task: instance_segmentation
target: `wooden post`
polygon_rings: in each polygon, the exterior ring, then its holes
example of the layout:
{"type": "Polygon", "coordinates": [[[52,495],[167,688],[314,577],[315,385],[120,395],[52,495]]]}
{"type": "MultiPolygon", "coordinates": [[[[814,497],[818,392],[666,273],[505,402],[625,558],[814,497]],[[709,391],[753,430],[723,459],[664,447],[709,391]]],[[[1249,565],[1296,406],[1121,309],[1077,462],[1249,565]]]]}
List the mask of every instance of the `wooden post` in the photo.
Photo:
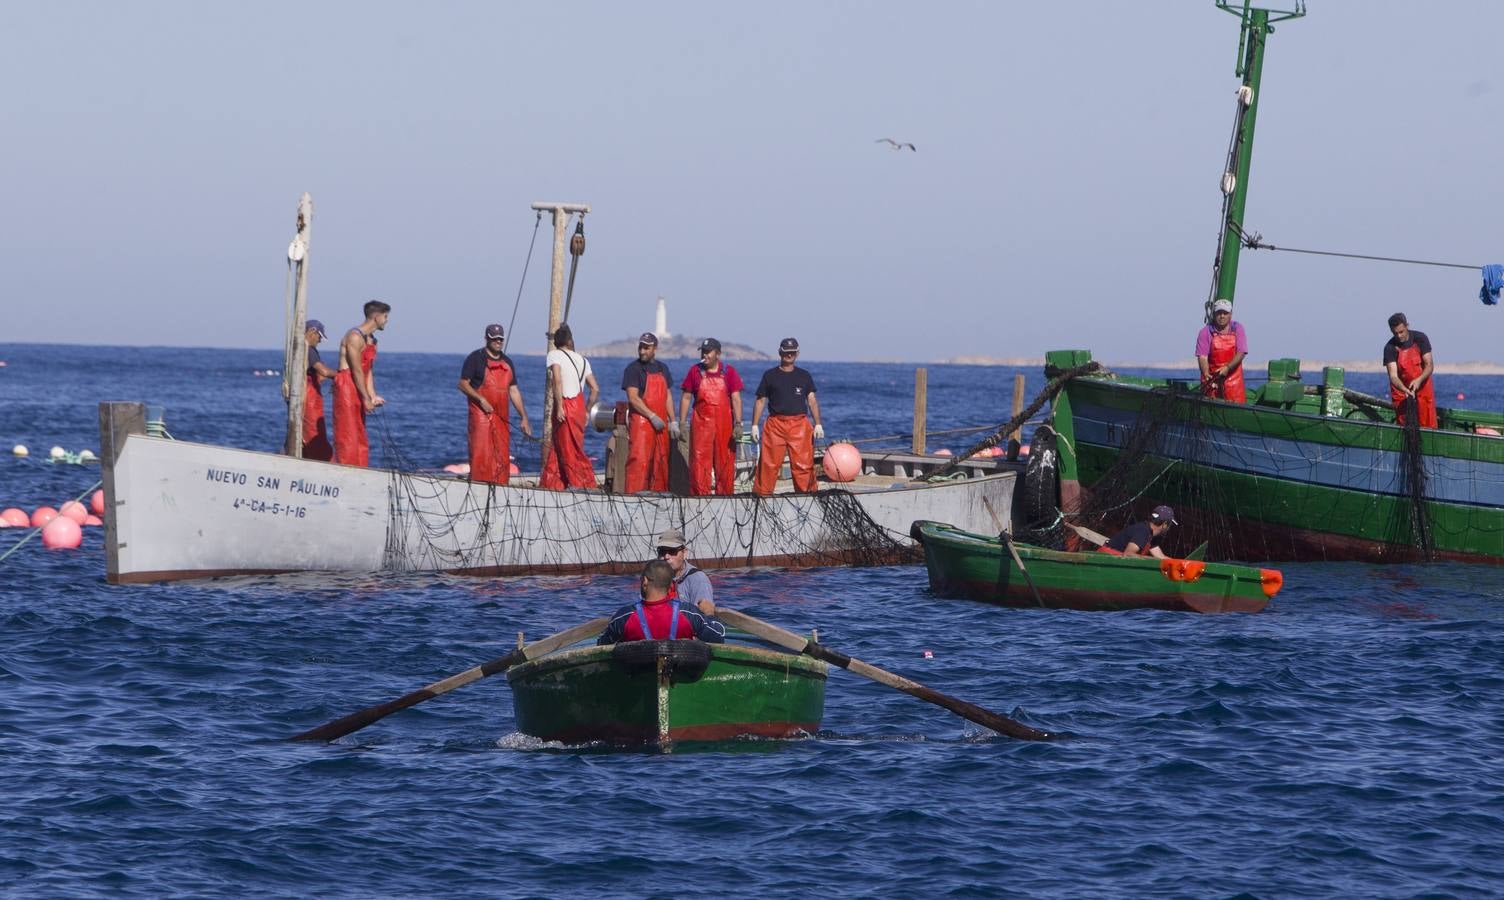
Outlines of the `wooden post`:
{"type": "MultiPolygon", "coordinates": [[[[1014,379],[1011,417],[1016,417],[1023,411],[1025,394],[1025,376],[1020,373],[1015,375],[1014,379]]],[[[1010,434],[1010,439],[1014,441],[1021,441],[1021,425],[1010,434]]]]}
{"type": "MultiPolygon", "coordinates": [[[[546,337],[545,355],[553,349],[553,335],[561,322],[564,275],[564,260],[567,237],[568,216],[572,213],[584,214],[590,211],[588,204],[536,202],[530,206],[535,210],[553,212],[554,236],[550,289],[550,307],[546,337]]],[[[554,421],[555,386],[552,382],[551,373],[546,367],[545,374],[545,395],[543,409],[543,464],[545,468],[552,453],[552,436],[554,421]]]]}
{"type": "Polygon", "coordinates": [[[920,367],[915,370],[915,384],[912,438],[912,452],[916,455],[924,455],[927,446],[926,421],[927,389],[927,368],[920,367]]]}
{"type": "Polygon", "coordinates": [[[116,495],[114,468],[129,435],[146,433],[146,409],[143,403],[113,402],[100,402],[99,407],[100,457],[105,504],[105,547],[107,559],[106,579],[110,583],[118,583],[119,565],[118,509],[116,495]]]}
{"type": "Polygon", "coordinates": [[[288,250],[289,260],[296,270],[296,284],[293,305],[287,323],[289,331],[287,346],[289,350],[284,361],[284,391],[288,404],[287,428],[284,453],[295,458],[302,458],[302,432],[307,383],[306,373],[308,348],[306,338],[308,252],[311,235],[312,202],[310,194],[303,192],[298,205],[295,236],[288,250]]]}

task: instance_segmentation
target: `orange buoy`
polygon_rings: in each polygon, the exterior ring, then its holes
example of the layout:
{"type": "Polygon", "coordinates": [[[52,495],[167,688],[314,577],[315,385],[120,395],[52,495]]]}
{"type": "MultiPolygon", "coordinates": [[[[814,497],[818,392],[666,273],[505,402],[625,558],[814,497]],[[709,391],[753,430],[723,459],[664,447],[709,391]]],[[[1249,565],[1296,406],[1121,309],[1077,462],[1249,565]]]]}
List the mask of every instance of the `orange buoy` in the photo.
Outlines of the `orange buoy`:
{"type": "Polygon", "coordinates": [[[78,547],[82,540],[82,531],[79,523],[67,516],[57,515],[42,528],[42,541],[45,548],[52,549],[70,549],[78,547]]]}
{"type": "Polygon", "coordinates": [[[88,526],[101,526],[104,524],[102,519],[95,515],[89,515],[84,520],[83,525],[88,526]]]}
{"type": "Polygon", "coordinates": [[[1029,455],[1030,451],[1030,444],[1020,444],[1019,455],[1021,456],[1025,456],[1029,455]]]}
{"type": "Polygon", "coordinates": [[[90,506],[94,515],[99,516],[103,516],[105,512],[104,492],[100,489],[95,491],[91,498],[90,506]]]}
{"type": "Polygon", "coordinates": [[[860,451],[851,443],[841,442],[829,446],[824,453],[822,467],[827,477],[834,482],[851,482],[860,474],[862,463],[860,451]]]}
{"type": "Polygon", "coordinates": [[[1456,399],[1460,401],[1465,400],[1465,395],[1462,391],[1456,394],[1456,399]]]}
{"type": "Polygon", "coordinates": [[[30,518],[22,509],[11,507],[0,512],[0,522],[9,527],[27,527],[30,523],[30,518]]]}
{"type": "Polygon", "coordinates": [[[952,456],[953,454],[951,450],[946,448],[943,448],[935,451],[935,455],[940,456],[952,456]]]}
{"type": "Polygon", "coordinates": [[[511,476],[517,476],[521,474],[521,471],[518,465],[514,462],[509,464],[509,471],[511,476]]]}
{"type": "Polygon", "coordinates": [[[86,507],[80,502],[71,500],[61,505],[57,514],[71,519],[78,524],[82,525],[89,513],[86,507]]]}
{"type": "Polygon", "coordinates": [[[453,463],[444,466],[442,470],[450,474],[461,475],[468,475],[471,470],[470,463],[453,463]]]}
{"type": "Polygon", "coordinates": [[[30,523],[32,527],[42,527],[58,516],[58,512],[55,508],[48,506],[42,506],[35,510],[30,518],[30,523]]]}

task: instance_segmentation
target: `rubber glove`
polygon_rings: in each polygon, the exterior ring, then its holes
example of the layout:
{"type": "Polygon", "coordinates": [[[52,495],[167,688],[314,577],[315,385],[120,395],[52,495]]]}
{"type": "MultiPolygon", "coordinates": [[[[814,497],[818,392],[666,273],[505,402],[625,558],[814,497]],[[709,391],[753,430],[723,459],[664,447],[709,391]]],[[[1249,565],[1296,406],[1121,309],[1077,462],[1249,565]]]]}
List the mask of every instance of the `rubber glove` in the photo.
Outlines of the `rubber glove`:
{"type": "Polygon", "coordinates": [[[662,418],[655,414],[650,414],[648,417],[656,432],[661,432],[665,429],[665,424],[662,418]]]}
{"type": "Polygon", "coordinates": [[[680,437],[681,431],[680,422],[676,419],[672,419],[668,424],[671,437],[676,440],[680,437]]]}
{"type": "Polygon", "coordinates": [[[825,440],[825,432],[822,424],[817,424],[814,428],[813,436],[815,440],[819,440],[821,441],[825,440]]]}

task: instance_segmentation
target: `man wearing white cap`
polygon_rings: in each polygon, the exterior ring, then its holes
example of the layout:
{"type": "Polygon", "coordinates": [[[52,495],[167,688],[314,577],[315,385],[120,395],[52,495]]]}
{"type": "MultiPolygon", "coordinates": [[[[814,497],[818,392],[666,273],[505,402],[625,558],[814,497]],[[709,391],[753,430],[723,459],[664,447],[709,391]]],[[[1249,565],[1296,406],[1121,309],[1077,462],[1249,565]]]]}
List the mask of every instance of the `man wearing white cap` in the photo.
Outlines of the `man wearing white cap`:
{"type": "Polygon", "coordinates": [[[1242,362],[1247,353],[1247,341],[1243,326],[1232,320],[1232,302],[1226,299],[1218,299],[1212,305],[1212,321],[1198,332],[1195,353],[1200,371],[1202,391],[1205,396],[1242,404],[1246,401],[1242,362]]]}

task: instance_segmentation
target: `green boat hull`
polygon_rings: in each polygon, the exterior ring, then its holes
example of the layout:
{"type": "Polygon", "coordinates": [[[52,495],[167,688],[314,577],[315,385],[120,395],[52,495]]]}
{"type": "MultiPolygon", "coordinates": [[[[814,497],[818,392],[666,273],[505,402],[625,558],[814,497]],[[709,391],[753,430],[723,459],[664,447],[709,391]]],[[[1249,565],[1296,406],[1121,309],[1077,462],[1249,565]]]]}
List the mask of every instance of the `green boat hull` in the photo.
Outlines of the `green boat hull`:
{"type": "MultiPolygon", "coordinates": [[[[1142,469],[1154,475],[1131,488],[1141,496],[1139,515],[1158,502],[1173,505],[1181,524],[1174,537],[1189,546],[1204,540],[1211,543],[1210,557],[1273,561],[1346,560],[1392,562],[1421,558],[1413,524],[1422,518],[1429,528],[1435,558],[1504,565],[1504,440],[1478,428],[1504,429],[1504,416],[1494,413],[1440,408],[1440,429],[1420,431],[1420,458],[1428,479],[1419,505],[1408,492],[1404,477],[1404,431],[1386,408],[1359,409],[1346,399],[1341,369],[1325,369],[1319,386],[1302,383],[1295,359],[1270,362],[1271,380],[1242,404],[1208,401],[1180,404],[1179,420],[1145,458],[1142,469]]],[[[1095,487],[1118,461],[1152,403],[1164,404],[1167,395],[1192,393],[1184,381],[1115,376],[1074,378],[1056,399],[1053,425],[1059,437],[1060,508],[1067,514],[1090,507],[1095,487]]],[[[1055,351],[1049,361],[1062,368],[1090,360],[1086,351],[1055,351]]]]}
{"type": "Polygon", "coordinates": [[[1262,611],[1282,585],[1282,574],[1275,570],[1195,561],[1128,558],[1100,552],[1079,553],[1051,550],[1017,542],[1013,545],[1028,574],[1027,579],[998,538],[970,533],[935,522],[916,522],[913,531],[923,545],[931,588],[935,593],[1015,607],[1109,611],[1140,609],[1159,609],[1209,613],[1262,611]]]}
{"type": "Polygon", "coordinates": [[[513,691],[518,731],[546,740],[572,744],[600,742],[622,745],[663,745],[686,741],[715,741],[745,737],[788,738],[816,733],[822,721],[827,664],[808,657],[736,644],[706,644],[696,641],[641,641],[568,650],[514,667],[506,673],[513,691]]]}

